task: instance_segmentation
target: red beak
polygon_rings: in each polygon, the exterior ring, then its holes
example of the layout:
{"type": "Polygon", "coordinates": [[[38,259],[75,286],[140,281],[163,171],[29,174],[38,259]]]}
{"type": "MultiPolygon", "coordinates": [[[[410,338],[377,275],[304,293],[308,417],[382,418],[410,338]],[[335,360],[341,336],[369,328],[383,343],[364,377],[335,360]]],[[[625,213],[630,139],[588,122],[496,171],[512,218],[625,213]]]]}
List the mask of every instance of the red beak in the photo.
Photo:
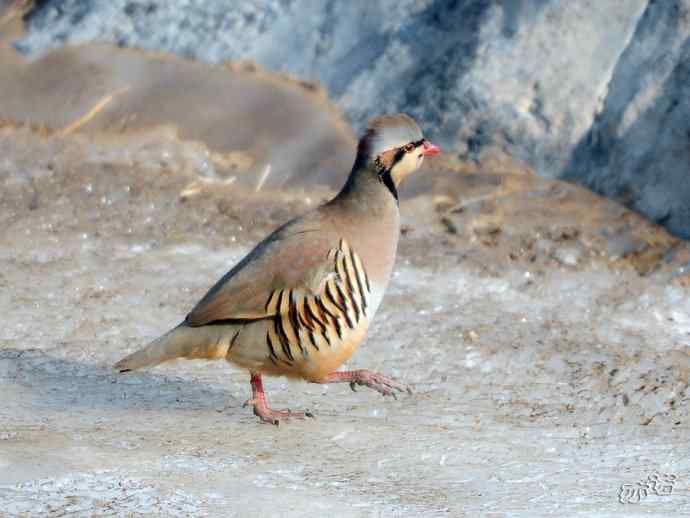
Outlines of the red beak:
{"type": "Polygon", "coordinates": [[[437,146],[433,144],[426,140],[424,140],[422,146],[423,146],[422,155],[425,156],[429,156],[436,155],[441,153],[441,149],[437,146]]]}

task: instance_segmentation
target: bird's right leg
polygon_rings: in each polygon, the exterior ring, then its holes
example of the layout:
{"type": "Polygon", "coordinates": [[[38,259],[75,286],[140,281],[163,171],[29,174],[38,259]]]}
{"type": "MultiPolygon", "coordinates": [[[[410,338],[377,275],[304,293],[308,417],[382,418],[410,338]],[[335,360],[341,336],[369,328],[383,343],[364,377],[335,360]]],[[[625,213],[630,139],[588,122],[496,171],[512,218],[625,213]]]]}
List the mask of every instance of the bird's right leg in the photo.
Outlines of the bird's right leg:
{"type": "Polygon", "coordinates": [[[314,382],[322,384],[341,382],[349,383],[352,390],[355,391],[357,385],[369,387],[385,396],[391,396],[396,397],[396,391],[412,394],[411,389],[394,379],[373,371],[366,369],[359,369],[350,371],[337,371],[330,374],[324,378],[314,382]]]}
{"type": "Polygon", "coordinates": [[[281,419],[292,418],[296,418],[315,417],[309,412],[294,412],[289,410],[274,410],[269,407],[266,400],[260,373],[251,373],[252,398],[246,402],[244,406],[251,404],[254,408],[254,414],[260,418],[263,422],[278,425],[281,419]]]}

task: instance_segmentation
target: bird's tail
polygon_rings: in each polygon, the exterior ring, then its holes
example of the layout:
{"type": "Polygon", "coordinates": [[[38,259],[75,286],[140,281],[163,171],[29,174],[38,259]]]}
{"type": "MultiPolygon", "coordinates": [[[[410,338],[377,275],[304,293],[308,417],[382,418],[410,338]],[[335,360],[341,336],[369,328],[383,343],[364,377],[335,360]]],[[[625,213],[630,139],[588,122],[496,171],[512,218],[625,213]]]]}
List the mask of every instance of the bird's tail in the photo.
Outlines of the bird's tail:
{"type": "Polygon", "coordinates": [[[124,358],[115,364],[114,368],[120,372],[125,372],[144,367],[153,366],[177,358],[214,358],[224,356],[227,350],[223,350],[217,340],[213,340],[207,328],[191,327],[181,324],[139,350],[124,358]]]}

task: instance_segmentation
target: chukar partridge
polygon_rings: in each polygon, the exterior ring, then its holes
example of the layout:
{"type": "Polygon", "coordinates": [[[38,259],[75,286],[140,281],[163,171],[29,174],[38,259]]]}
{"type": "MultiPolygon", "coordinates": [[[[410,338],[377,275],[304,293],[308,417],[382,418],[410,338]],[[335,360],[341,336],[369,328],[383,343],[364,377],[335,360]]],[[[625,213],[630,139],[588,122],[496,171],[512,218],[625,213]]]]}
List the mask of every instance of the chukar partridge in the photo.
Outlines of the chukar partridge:
{"type": "Polygon", "coordinates": [[[120,373],[178,358],[223,358],[250,371],[254,413],[264,421],[275,424],[282,418],[312,416],[307,413],[272,410],[267,403],[262,384],[262,375],[301,378],[314,383],[349,382],[351,386],[365,385],[387,396],[406,388],[395,380],[365,369],[336,372],[337,368],[350,357],[362,341],[383,297],[394,263],[400,230],[397,187],[405,177],[420,167],[425,156],[437,154],[441,150],[424,138],[416,122],[406,114],[382,115],[372,120],[358,144],[356,160],[344,187],[332,200],[304,215],[287,223],[268,236],[215,284],[179,325],[145,347],[115,364],[120,373]]]}

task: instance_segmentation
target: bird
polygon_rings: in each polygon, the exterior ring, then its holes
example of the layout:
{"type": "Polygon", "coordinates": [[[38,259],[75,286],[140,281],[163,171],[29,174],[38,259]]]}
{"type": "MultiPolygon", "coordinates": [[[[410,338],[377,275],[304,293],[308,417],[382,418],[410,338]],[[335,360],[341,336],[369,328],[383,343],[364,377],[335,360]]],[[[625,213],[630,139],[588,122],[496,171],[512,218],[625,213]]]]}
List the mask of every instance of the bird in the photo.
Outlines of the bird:
{"type": "Polygon", "coordinates": [[[117,362],[114,368],[122,373],[174,359],[224,359],[249,371],[252,396],[246,403],[263,422],[277,424],[284,419],[314,417],[310,412],[272,409],[268,404],[263,386],[263,376],[285,376],[319,384],[345,382],[354,390],[358,386],[366,386],[386,396],[410,390],[399,381],[368,369],[337,371],[360,345],[384,296],[394,265],[400,230],[398,187],[403,180],[421,166],[425,158],[440,153],[440,148],[424,138],[415,120],[406,113],[380,115],[370,120],[358,143],[354,164],[342,189],[329,201],[281,226],[259,243],[209,290],[180,324],[146,346],[117,362]]]}

